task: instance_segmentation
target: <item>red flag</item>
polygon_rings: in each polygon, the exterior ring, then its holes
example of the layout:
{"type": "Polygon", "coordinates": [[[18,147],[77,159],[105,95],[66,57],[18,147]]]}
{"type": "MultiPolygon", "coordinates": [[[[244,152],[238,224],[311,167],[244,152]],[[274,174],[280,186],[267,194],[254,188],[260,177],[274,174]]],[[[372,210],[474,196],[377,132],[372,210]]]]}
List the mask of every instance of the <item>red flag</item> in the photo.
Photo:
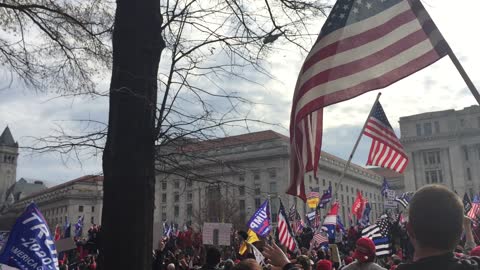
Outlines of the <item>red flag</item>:
{"type": "Polygon", "coordinates": [[[356,219],[361,219],[364,209],[365,204],[364,199],[360,191],[357,191],[357,197],[352,206],[352,214],[358,218],[356,219]]]}
{"type": "Polygon", "coordinates": [[[385,1],[371,1],[365,4],[360,1],[337,1],[304,63],[298,77],[293,98],[290,122],[290,186],[287,193],[299,197],[305,201],[304,178],[306,173],[316,173],[321,151],[323,108],[336,103],[353,98],[369,91],[383,88],[424,68],[447,55],[449,48],[436,26],[419,0],[399,1],[385,1]]]}
{"type": "Polygon", "coordinates": [[[61,238],[61,229],[59,225],[57,224],[55,229],[54,240],[57,241],[61,238]]]}

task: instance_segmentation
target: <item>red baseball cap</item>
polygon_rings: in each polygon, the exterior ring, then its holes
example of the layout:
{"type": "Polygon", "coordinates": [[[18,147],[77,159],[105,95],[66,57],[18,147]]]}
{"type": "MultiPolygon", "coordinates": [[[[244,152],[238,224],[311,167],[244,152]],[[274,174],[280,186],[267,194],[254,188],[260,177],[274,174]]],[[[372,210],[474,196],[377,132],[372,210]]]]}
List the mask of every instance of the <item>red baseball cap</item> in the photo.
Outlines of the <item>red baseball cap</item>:
{"type": "Polygon", "coordinates": [[[318,260],[317,266],[317,270],[332,270],[332,262],[328,260],[320,260],[319,262],[318,260]]]}
{"type": "Polygon", "coordinates": [[[360,262],[373,262],[375,258],[375,254],[376,250],[374,242],[369,238],[359,238],[356,243],[356,248],[353,257],[359,261],[360,262]]]}
{"type": "Polygon", "coordinates": [[[473,256],[479,256],[480,258],[480,246],[479,246],[475,247],[475,248],[471,250],[470,255],[473,256]]]}

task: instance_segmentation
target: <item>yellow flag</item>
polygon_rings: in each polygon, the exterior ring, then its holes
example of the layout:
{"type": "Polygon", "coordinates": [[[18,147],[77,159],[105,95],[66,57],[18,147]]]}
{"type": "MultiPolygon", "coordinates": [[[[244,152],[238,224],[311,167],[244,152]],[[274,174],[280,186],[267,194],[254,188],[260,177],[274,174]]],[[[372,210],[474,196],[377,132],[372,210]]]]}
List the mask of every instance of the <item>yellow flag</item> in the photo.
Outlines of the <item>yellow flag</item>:
{"type": "Polygon", "coordinates": [[[255,232],[250,229],[247,232],[248,236],[247,240],[242,243],[239,250],[239,254],[242,255],[246,252],[248,247],[247,243],[251,243],[250,244],[260,241],[258,237],[255,232]]]}

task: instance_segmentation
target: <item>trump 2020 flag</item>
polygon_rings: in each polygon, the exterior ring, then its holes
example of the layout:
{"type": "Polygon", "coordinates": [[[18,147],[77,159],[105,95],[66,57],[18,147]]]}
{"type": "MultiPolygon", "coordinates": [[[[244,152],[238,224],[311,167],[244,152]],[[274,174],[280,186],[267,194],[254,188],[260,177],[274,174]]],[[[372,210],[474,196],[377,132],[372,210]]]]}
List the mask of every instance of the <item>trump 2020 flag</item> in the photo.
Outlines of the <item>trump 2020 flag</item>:
{"type": "Polygon", "coordinates": [[[254,214],[249,221],[247,225],[253,231],[258,235],[262,237],[266,237],[270,232],[271,229],[270,222],[269,204],[269,200],[266,200],[259,208],[254,214]]]}
{"type": "Polygon", "coordinates": [[[23,270],[43,270],[58,269],[58,260],[56,248],[51,234],[44,218],[34,203],[31,203],[24,212],[17,220],[11,231],[7,242],[0,257],[0,263],[23,270]]]}
{"type": "Polygon", "coordinates": [[[353,98],[369,91],[386,87],[426,67],[446,55],[450,49],[420,0],[378,0],[373,1],[355,0],[337,0],[320,32],[299,73],[293,97],[290,121],[290,164],[291,182],[287,194],[299,197],[306,201],[304,178],[310,172],[316,173],[321,152],[323,116],[323,108],[336,103],[353,98]]]}

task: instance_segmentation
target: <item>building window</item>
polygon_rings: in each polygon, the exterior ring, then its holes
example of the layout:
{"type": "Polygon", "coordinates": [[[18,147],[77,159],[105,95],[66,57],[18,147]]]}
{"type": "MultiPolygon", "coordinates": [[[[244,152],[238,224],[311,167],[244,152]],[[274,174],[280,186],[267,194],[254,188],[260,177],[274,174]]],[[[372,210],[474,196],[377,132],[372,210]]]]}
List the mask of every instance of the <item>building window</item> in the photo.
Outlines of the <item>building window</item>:
{"type": "Polygon", "coordinates": [[[193,181],[191,180],[187,180],[187,187],[192,187],[193,185],[193,181]]]}
{"type": "Polygon", "coordinates": [[[187,195],[187,201],[189,201],[189,202],[193,200],[193,193],[192,192],[188,192],[187,195]]]}
{"type": "Polygon", "coordinates": [[[255,184],[255,195],[260,195],[261,191],[261,189],[260,184],[255,184]]]}
{"type": "Polygon", "coordinates": [[[442,183],[443,182],[443,178],[442,171],[440,170],[432,170],[430,171],[426,171],[425,173],[426,183],[428,184],[432,183],[433,184],[438,183],[442,183]]]}
{"type": "Polygon", "coordinates": [[[192,216],[193,214],[193,208],[192,204],[187,204],[187,216],[192,216]]]}
{"type": "Polygon", "coordinates": [[[166,215],[167,209],[167,207],[166,206],[162,206],[162,219],[164,222],[167,218],[167,213],[166,215]]]}
{"type": "Polygon", "coordinates": [[[174,202],[179,202],[179,194],[180,193],[176,192],[174,194],[174,202]]]}
{"type": "Polygon", "coordinates": [[[324,179],[322,179],[322,185],[325,186],[326,184],[326,180],[324,179]]]}
{"type": "MultiPolygon", "coordinates": [[[[84,211],[84,206],[80,205],[78,209],[79,212],[83,212],[84,211]]],[[[57,209],[57,210],[59,210],[57,209]]],[[[58,211],[57,212],[58,212],[58,211]]]]}
{"type": "Polygon", "coordinates": [[[239,181],[241,182],[245,181],[245,175],[244,174],[240,174],[239,177],[239,181]]]}
{"type": "MultiPolygon", "coordinates": [[[[343,193],[343,184],[340,184],[340,189],[343,193]]],[[[342,199],[342,201],[343,201],[343,200],[342,199]]]]}
{"type": "Polygon", "coordinates": [[[309,175],[309,183],[311,186],[312,182],[312,175],[309,175]]]}
{"type": "Polygon", "coordinates": [[[240,200],[239,203],[240,212],[245,212],[245,200],[240,200]]]}
{"type": "Polygon", "coordinates": [[[260,171],[259,170],[255,170],[254,172],[253,170],[253,174],[254,180],[260,180],[260,171]]]}
{"type": "Polygon", "coordinates": [[[268,169],[268,171],[270,178],[275,178],[277,177],[276,170],[275,168],[272,168],[268,169]]]}
{"type": "Polygon", "coordinates": [[[166,193],[162,193],[162,203],[166,203],[167,201],[167,194],[166,193]]]}
{"type": "Polygon", "coordinates": [[[91,212],[94,213],[95,211],[95,206],[91,206],[91,212]]]}
{"type": "Polygon", "coordinates": [[[421,129],[421,125],[420,124],[416,124],[416,130],[417,136],[421,136],[422,134],[421,129]]]}
{"type": "Polygon", "coordinates": [[[174,207],[174,217],[178,218],[179,214],[179,207],[180,206],[176,205],[174,207]]]}
{"type": "Polygon", "coordinates": [[[467,170],[467,178],[470,182],[472,179],[471,172],[470,168],[467,168],[466,172],[467,170]]]}
{"type": "Polygon", "coordinates": [[[440,129],[439,122],[438,121],[434,121],[435,134],[436,133],[440,133],[440,129]]]}
{"type": "Polygon", "coordinates": [[[270,182],[270,192],[272,193],[276,193],[277,191],[277,187],[276,182],[270,182]]]}
{"type": "Polygon", "coordinates": [[[465,160],[468,161],[469,160],[469,156],[468,149],[465,145],[463,148],[464,152],[465,160]]]}
{"type": "Polygon", "coordinates": [[[255,208],[258,209],[260,207],[261,203],[261,199],[259,198],[255,198],[255,208]]]}
{"type": "Polygon", "coordinates": [[[319,180],[317,177],[315,180],[316,186],[319,186],[319,180]]]}
{"type": "Polygon", "coordinates": [[[244,196],[245,194],[245,186],[240,186],[238,187],[239,189],[239,194],[240,196],[244,196]]]}
{"type": "Polygon", "coordinates": [[[178,180],[177,179],[174,183],[174,187],[175,189],[179,189],[180,188],[180,184],[178,180]]]}
{"type": "Polygon", "coordinates": [[[432,124],[430,123],[424,123],[424,132],[425,136],[433,135],[432,134],[432,124]]]}
{"type": "Polygon", "coordinates": [[[167,182],[162,182],[162,189],[165,190],[167,189],[167,182]]]}
{"type": "Polygon", "coordinates": [[[429,165],[439,164],[441,163],[440,156],[440,151],[435,151],[431,152],[424,152],[423,154],[424,164],[427,165],[431,164],[429,165]]]}
{"type": "Polygon", "coordinates": [[[95,221],[94,216],[92,216],[90,222],[92,223],[90,224],[95,224],[95,221]]]}

